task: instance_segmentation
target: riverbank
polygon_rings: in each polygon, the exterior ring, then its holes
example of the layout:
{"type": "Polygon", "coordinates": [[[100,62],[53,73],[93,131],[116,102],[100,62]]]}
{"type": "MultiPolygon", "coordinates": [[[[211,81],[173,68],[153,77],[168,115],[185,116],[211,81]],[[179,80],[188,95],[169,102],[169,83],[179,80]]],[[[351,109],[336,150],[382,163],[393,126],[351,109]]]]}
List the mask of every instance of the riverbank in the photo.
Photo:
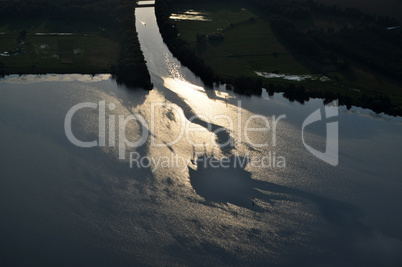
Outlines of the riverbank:
{"type": "Polygon", "coordinates": [[[98,1],[87,1],[78,6],[63,0],[50,4],[59,17],[55,17],[54,13],[49,13],[45,6],[30,6],[28,2],[16,9],[14,1],[4,1],[3,19],[0,25],[0,75],[15,74],[39,74],[54,73],[65,74],[69,73],[92,74],[109,73],[115,76],[118,82],[130,87],[142,87],[146,89],[152,89],[152,84],[138,40],[137,33],[135,29],[135,17],[133,13],[136,4],[128,0],[98,1]],[[95,13],[105,19],[94,18],[95,13]]]}
{"type": "MultiPolygon", "coordinates": [[[[272,26],[274,15],[267,15],[248,3],[243,2],[243,8],[238,7],[239,3],[231,4],[229,8],[215,8],[221,3],[198,3],[184,4],[173,1],[157,0],[156,5],[156,13],[160,30],[165,41],[170,49],[176,57],[209,84],[216,82],[232,84],[238,93],[249,94],[261,94],[261,87],[266,88],[269,93],[284,92],[286,97],[293,101],[306,102],[311,97],[318,97],[330,101],[338,99],[341,104],[351,107],[352,105],[371,109],[378,113],[382,112],[393,115],[402,115],[402,94],[399,81],[392,77],[387,76],[385,71],[381,72],[383,65],[375,66],[374,70],[364,63],[365,58],[346,57],[326,47],[317,46],[310,37],[302,33],[307,27],[301,22],[299,26],[304,28],[294,33],[303,43],[295,40],[291,42],[278,33],[283,24],[272,26]],[[208,40],[208,34],[217,29],[224,35],[223,40],[208,40]],[[284,79],[280,76],[313,77],[310,79],[284,79]],[[305,50],[291,46],[297,43],[302,47],[304,41],[305,45],[305,50]],[[180,15],[187,15],[186,19],[180,19],[180,15]],[[185,14],[185,10],[191,10],[191,14],[185,14]],[[262,72],[269,75],[257,75],[262,72]],[[170,19],[173,12],[175,19],[170,19]],[[314,55],[318,51],[319,55],[314,55]]],[[[322,17],[317,15],[317,23],[323,24],[322,17]]],[[[349,19],[343,19],[342,23],[349,23],[349,19]]],[[[370,34],[362,28],[362,34],[370,34]]]]}

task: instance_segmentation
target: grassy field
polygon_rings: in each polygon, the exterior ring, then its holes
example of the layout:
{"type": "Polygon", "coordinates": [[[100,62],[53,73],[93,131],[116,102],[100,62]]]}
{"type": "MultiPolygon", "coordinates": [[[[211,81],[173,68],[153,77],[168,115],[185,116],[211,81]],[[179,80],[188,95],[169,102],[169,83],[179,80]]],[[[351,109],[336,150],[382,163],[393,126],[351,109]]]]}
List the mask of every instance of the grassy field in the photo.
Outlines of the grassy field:
{"type": "Polygon", "coordinates": [[[186,6],[184,5],[178,6],[177,13],[182,13],[187,10],[194,9],[202,14],[206,13],[206,18],[210,21],[184,20],[179,20],[175,22],[180,32],[180,36],[196,48],[199,56],[219,74],[225,78],[233,78],[241,76],[255,76],[255,71],[270,72],[274,71],[295,73],[302,74],[308,73],[308,71],[303,65],[299,63],[277,39],[273,33],[268,22],[258,17],[257,15],[241,4],[235,2],[229,6],[221,3],[209,3],[203,7],[193,4],[186,6]],[[208,42],[206,48],[197,48],[196,39],[197,33],[206,34],[210,34],[217,31],[218,29],[226,35],[224,41],[214,43],[208,42]],[[252,23],[249,18],[256,18],[252,23]]]}
{"type": "MultiPolygon", "coordinates": [[[[272,73],[273,72],[298,75],[320,73],[324,73],[331,81],[324,82],[317,80],[307,80],[298,83],[305,85],[309,90],[329,91],[358,98],[364,94],[371,95],[388,95],[394,104],[402,106],[402,94],[400,84],[361,65],[350,59],[352,67],[348,72],[340,72],[335,69],[327,69],[323,66],[312,66],[311,62],[305,57],[290,53],[289,51],[274,34],[269,23],[269,18],[259,15],[259,12],[244,4],[237,2],[229,5],[224,3],[192,4],[183,4],[176,6],[174,12],[176,16],[190,11],[198,16],[203,16],[204,21],[196,20],[175,20],[181,38],[186,40],[197,51],[197,55],[221,77],[225,79],[232,79],[243,76],[256,77],[255,71],[272,73]],[[208,42],[204,48],[197,44],[196,37],[197,33],[210,34],[219,30],[226,35],[223,41],[208,42]]],[[[334,16],[327,17],[317,14],[311,20],[302,22],[298,26],[301,31],[334,28],[335,31],[345,26],[352,26],[358,23],[355,19],[347,19],[334,16]]],[[[286,85],[295,82],[276,78],[274,79],[263,79],[263,84],[272,83],[286,85]]],[[[342,60],[342,55],[337,56],[342,60]]]]}
{"type": "Polygon", "coordinates": [[[0,56],[0,61],[5,65],[4,70],[8,73],[44,73],[48,72],[59,73],[89,73],[110,72],[111,65],[116,64],[119,50],[117,43],[113,41],[107,29],[103,29],[89,23],[82,24],[57,21],[47,21],[34,20],[30,21],[9,21],[0,26],[0,52],[3,56],[0,56]],[[23,43],[18,42],[20,32],[24,30],[28,32],[23,43]],[[69,33],[66,35],[59,35],[56,33],[69,33]],[[7,52],[10,56],[4,56],[7,52]],[[12,53],[17,50],[19,53],[12,53]]]}

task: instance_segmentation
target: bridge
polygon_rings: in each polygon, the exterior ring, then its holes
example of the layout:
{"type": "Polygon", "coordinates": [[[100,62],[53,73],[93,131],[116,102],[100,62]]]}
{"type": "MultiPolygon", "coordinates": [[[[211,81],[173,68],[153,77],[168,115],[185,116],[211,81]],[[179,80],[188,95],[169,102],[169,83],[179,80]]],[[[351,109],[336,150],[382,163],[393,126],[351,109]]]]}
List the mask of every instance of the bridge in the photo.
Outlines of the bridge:
{"type": "Polygon", "coordinates": [[[136,3],[136,8],[154,7],[155,5],[155,1],[145,0],[137,0],[136,3]],[[144,3],[145,1],[147,3],[144,3]],[[143,3],[141,3],[142,1],[143,3]]]}

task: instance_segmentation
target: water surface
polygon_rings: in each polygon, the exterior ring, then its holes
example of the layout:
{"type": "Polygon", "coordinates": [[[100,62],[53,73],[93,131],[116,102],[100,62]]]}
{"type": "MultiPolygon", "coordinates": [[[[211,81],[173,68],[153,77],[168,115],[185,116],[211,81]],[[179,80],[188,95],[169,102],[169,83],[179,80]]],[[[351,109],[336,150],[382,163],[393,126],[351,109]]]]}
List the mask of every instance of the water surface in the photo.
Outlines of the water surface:
{"type": "MultiPolygon", "coordinates": [[[[2,256],[0,262],[10,264],[55,264],[59,265],[86,264],[109,265],[113,264],[188,265],[223,264],[298,265],[302,262],[311,265],[333,264],[376,265],[401,263],[402,241],[401,181],[402,119],[387,116],[356,108],[349,111],[342,106],[338,117],[340,142],[339,166],[334,167],[312,156],[302,143],[301,129],[304,119],[323,106],[322,100],[312,100],[304,105],[286,100],[280,94],[245,97],[224,89],[210,90],[193,74],[173,57],[161,39],[152,8],[140,8],[136,10],[138,35],[156,89],[149,92],[119,87],[109,75],[44,75],[10,76],[0,81],[0,211],[3,218],[0,222],[2,256]],[[136,121],[128,122],[125,134],[131,141],[139,140],[145,126],[151,133],[144,146],[126,149],[126,160],[119,159],[119,146],[86,148],[75,147],[66,137],[64,126],[65,115],[74,105],[84,102],[98,103],[115,104],[115,109],[106,109],[106,116],[142,116],[149,125],[136,121]],[[286,168],[261,168],[249,165],[244,168],[210,168],[195,160],[194,153],[203,153],[209,156],[267,157],[273,152],[286,159],[286,168]],[[272,116],[287,115],[277,126],[276,145],[258,149],[245,140],[243,129],[247,120],[253,115],[262,115],[272,120],[272,116]],[[187,164],[163,167],[152,163],[148,169],[129,164],[130,151],[149,158],[178,157],[185,159],[187,164]],[[184,138],[172,143],[186,123],[194,130],[189,135],[196,145],[184,138]],[[219,148],[220,137],[227,137],[226,132],[232,137],[234,146],[229,149],[219,148]],[[220,134],[214,134],[214,129],[224,129],[220,134]],[[221,115],[226,115],[233,120],[232,124],[221,115]]],[[[82,141],[99,140],[99,111],[87,108],[77,113],[72,120],[73,133],[82,141]]],[[[318,149],[325,149],[325,123],[317,123],[306,128],[306,142],[318,149]]],[[[272,143],[272,133],[253,133],[248,135],[253,143],[272,143]]],[[[107,141],[112,131],[117,134],[118,124],[106,125],[107,141]]],[[[249,126],[261,127],[262,122],[254,119],[249,126]]]]}

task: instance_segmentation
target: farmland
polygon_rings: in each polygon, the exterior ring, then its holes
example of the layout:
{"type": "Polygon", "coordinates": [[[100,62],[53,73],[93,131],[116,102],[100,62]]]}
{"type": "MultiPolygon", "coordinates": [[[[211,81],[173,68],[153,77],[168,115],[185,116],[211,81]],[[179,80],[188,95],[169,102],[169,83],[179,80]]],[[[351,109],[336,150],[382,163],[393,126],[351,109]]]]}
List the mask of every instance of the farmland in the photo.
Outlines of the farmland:
{"type": "MultiPolygon", "coordinates": [[[[399,39],[392,40],[394,35],[384,32],[385,28],[369,17],[363,20],[360,13],[350,14],[348,10],[314,7],[302,18],[294,18],[285,11],[285,18],[270,12],[263,12],[247,2],[236,2],[228,6],[225,2],[203,3],[173,3],[170,19],[176,26],[180,38],[190,45],[197,55],[222,81],[232,81],[240,77],[247,77],[258,79],[257,73],[267,73],[262,80],[264,87],[274,84],[274,88],[281,88],[295,83],[303,86],[314,96],[316,91],[321,96],[330,94],[347,97],[347,102],[365,106],[366,102],[373,102],[390,103],[395,107],[402,107],[402,92],[398,78],[399,66],[398,59],[401,51],[397,44],[399,39]],[[219,40],[211,40],[208,36],[218,33],[224,37],[219,40]],[[377,51],[379,47],[388,48],[384,51],[377,51]],[[310,79],[300,79],[300,77],[313,77],[310,79]],[[284,76],[293,78],[284,80],[284,76]]],[[[289,6],[289,10],[305,9],[305,6],[289,6]]]]}
{"type": "MultiPolygon", "coordinates": [[[[255,71],[259,71],[270,72],[274,71],[285,72],[283,71],[302,74],[308,73],[307,69],[295,59],[293,55],[280,43],[273,33],[269,24],[266,20],[258,18],[250,9],[243,8],[242,3],[235,3],[231,5],[230,9],[224,8],[222,3],[210,3],[206,9],[198,9],[201,14],[205,13],[207,17],[208,21],[191,20],[179,20],[175,21],[178,27],[181,37],[197,48],[198,53],[206,63],[212,67],[214,71],[218,73],[225,78],[232,78],[243,75],[250,76],[256,76],[255,71]],[[196,39],[197,33],[208,35],[218,30],[225,34],[225,40],[221,42],[220,41],[207,43],[205,47],[197,46],[196,39]],[[250,22],[250,18],[256,19],[250,22]]],[[[182,14],[191,7],[182,5],[177,9],[177,13],[182,14]]],[[[198,6],[190,5],[194,9],[198,6]]]]}
{"type": "Polygon", "coordinates": [[[116,64],[118,57],[118,44],[111,38],[111,34],[104,29],[88,23],[82,26],[80,31],[76,30],[79,25],[69,24],[61,21],[49,20],[44,21],[38,20],[30,20],[22,22],[8,21],[1,26],[0,31],[0,54],[1,52],[0,60],[4,65],[6,72],[11,73],[69,73],[73,72],[80,73],[89,73],[110,72],[111,66],[116,64]],[[26,32],[25,37],[20,41],[21,32],[26,32]]]}
{"type": "Polygon", "coordinates": [[[152,88],[150,77],[138,40],[133,13],[136,3],[130,0],[79,0],[75,1],[61,0],[31,0],[23,1],[1,0],[2,6],[0,10],[0,75],[16,73],[20,74],[29,73],[33,74],[52,73],[112,73],[118,82],[130,87],[152,88]]]}

